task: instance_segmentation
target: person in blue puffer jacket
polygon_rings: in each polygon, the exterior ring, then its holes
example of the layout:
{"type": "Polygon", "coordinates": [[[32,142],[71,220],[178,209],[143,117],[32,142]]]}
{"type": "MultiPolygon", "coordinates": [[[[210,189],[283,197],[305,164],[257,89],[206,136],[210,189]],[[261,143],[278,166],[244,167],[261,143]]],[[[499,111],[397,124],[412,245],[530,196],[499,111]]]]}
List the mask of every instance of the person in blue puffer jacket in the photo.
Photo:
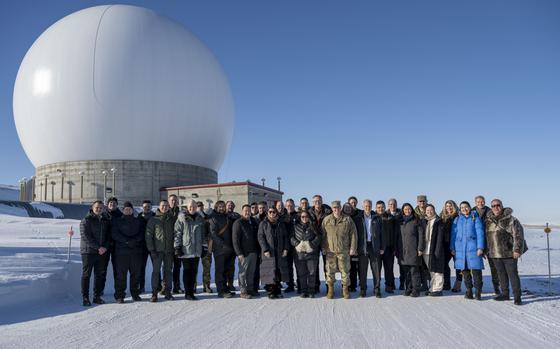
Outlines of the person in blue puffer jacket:
{"type": "Polygon", "coordinates": [[[452,228],[450,246],[451,254],[455,256],[455,269],[462,270],[464,282],[467,289],[465,296],[468,299],[473,299],[473,280],[474,278],[475,296],[477,300],[481,300],[481,292],[483,284],[482,279],[482,269],[484,269],[484,264],[482,258],[485,247],[485,232],[481,221],[476,211],[471,211],[471,207],[468,202],[464,201],[460,203],[460,210],[461,214],[455,218],[452,228]]]}

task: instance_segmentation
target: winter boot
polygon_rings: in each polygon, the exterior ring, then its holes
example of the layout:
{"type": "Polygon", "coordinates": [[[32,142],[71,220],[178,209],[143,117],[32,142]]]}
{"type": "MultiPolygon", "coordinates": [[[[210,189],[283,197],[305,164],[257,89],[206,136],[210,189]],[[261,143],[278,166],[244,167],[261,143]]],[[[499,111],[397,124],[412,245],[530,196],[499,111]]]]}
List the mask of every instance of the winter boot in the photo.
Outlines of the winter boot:
{"type": "Polygon", "coordinates": [[[168,300],[174,300],[174,298],[172,294],[170,293],[172,292],[167,291],[165,294],[165,299],[168,300]]]}
{"type": "Polygon", "coordinates": [[[481,291],[480,289],[476,289],[475,292],[475,299],[477,300],[481,300],[481,291]]]}
{"type": "Polygon", "coordinates": [[[382,298],[380,289],[376,289],[374,292],[374,296],[377,298],[381,298],[381,296],[382,298]]]}
{"type": "Polygon", "coordinates": [[[123,304],[125,303],[123,298],[117,298],[116,301],[117,304],[123,304]]]}
{"type": "Polygon", "coordinates": [[[98,304],[104,304],[105,302],[100,296],[96,296],[95,298],[94,296],[93,303],[98,304]]]}
{"type": "Polygon", "coordinates": [[[203,290],[206,293],[213,293],[213,291],[209,285],[204,285],[203,290]]]}
{"type": "Polygon", "coordinates": [[[241,292],[240,297],[243,299],[250,299],[253,297],[247,292],[241,292]]]}
{"type": "Polygon", "coordinates": [[[502,293],[499,287],[500,286],[494,286],[494,293],[496,296],[501,294],[502,293]]]}
{"type": "Polygon", "coordinates": [[[516,296],[514,299],[514,304],[520,306],[518,305],[522,305],[521,296],[516,296]]]}
{"type": "Polygon", "coordinates": [[[466,291],[464,298],[467,299],[473,299],[474,297],[473,298],[473,293],[472,288],[468,288],[466,291]]]}
{"type": "Polygon", "coordinates": [[[454,285],[452,289],[451,290],[452,292],[457,293],[461,291],[461,281],[456,280],[454,285]]]}
{"type": "Polygon", "coordinates": [[[366,296],[366,291],[365,289],[361,289],[360,292],[360,296],[361,298],[365,298],[366,296]]]}
{"type": "Polygon", "coordinates": [[[150,302],[154,303],[158,301],[158,294],[159,293],[155,292],[153,293],[152,294],[152,295],[150,299],[150,302]]]}
{"type": "Polygon", "coordinates": [[[334,297],[334,284],[333,282],[329,282],[328,284],[327,282],[327,298],[329,299],[333,299],[334,297]]]}
{"type": "Polygon", "coordinates": [[[350,297],[349,289],[348,286],[344,285],[343,288],[343,298],[345,299],[349,299],[350,297]]]}
{"type": "Polygon", "coordinates": [[[494,297],[493,299],[497,301],[506,301],[510,300],[509,292],[504,292],[494,297]]]}
{"type": "Polygon", "coordinates": [[[142,298],[138,295],[134,295],[136,296],[132,296],[132,300],[136,302],[138,301],[142,301],[142,298]]]}
{"type": "Polygon", "coordinates": [[[89,297],[83,297],[83,306],[91,306],[91,301],[90,303],[89,297]]]}

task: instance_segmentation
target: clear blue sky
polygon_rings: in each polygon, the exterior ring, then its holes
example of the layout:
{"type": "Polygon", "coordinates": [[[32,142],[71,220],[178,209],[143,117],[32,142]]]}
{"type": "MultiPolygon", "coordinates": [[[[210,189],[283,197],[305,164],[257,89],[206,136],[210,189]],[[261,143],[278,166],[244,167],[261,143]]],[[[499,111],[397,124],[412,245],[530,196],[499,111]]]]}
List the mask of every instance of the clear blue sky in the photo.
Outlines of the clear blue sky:
{"type": "MultiPolygon", "coordinates": [[[[525,223],[560,222],[558,210],[560,167],[560,0],[395,1],[262,1],[120,1],[150,8],[184,24],[212,49],[228,75],[236,103],[236,128],[230,153],[219,174],[221,181],[267,178],[267,184],[276,184],[276,177],[281,175],[286,197],[298,197],[322,193],[327,201],[346,198],[352,194],[377,200],[395,196],[401,203],[415,200],[416,194],[426,193],[439,211],[446,198],[472,201],[476,194],[502,198],[525,223]]],[[[46,28],[64,16],[83,8],[112,2],[100,1],[18,1],[2,1],[0,8],[0,145],[3,159],[0,174],[0,183],[11,184],[35,172],[20,145],[13,122],[12,103],[13,86],[19,65],[28,48],[46,28]]]]}

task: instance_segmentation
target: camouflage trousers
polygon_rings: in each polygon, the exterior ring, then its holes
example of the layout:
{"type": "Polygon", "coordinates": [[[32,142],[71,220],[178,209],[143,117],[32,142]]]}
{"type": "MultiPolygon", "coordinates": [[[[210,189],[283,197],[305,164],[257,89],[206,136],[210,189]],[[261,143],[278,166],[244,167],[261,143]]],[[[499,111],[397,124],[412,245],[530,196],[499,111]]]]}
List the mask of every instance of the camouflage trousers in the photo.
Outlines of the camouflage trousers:
{"type": "Polygon", "coordinates": [[[341,253],[337,254],[333,253],[328,253],[326,257],[327,261],[326,266],[326,279],[327,283],[334,283],[336,279],[335,278],[335,274],[339,271],[341,274],[341,279],[342,285],[350,285],[349,270],[350,272],[351,260],[349,254],[345,254],[341,253]]]}
{"type": "Polygon", "coordinates": [[[202,264],[203,268],[203,287],[210,287],[211,279],[211,274],[210,269],[211,271],[212,258],[212,254],[210,253],[206,253],[201,259],[202,264]]]}

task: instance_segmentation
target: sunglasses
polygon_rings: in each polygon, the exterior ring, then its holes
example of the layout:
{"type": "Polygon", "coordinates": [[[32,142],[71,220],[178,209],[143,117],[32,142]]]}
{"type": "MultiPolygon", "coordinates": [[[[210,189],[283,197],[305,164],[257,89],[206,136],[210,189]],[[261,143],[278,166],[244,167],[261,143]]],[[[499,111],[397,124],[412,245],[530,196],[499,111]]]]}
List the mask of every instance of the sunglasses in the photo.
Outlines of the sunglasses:
{"type": "Polygon", "coordinates": [[[495,204],[490,206],[493,208],[499,208],[502,206],[498,204],[495,204]]]}

